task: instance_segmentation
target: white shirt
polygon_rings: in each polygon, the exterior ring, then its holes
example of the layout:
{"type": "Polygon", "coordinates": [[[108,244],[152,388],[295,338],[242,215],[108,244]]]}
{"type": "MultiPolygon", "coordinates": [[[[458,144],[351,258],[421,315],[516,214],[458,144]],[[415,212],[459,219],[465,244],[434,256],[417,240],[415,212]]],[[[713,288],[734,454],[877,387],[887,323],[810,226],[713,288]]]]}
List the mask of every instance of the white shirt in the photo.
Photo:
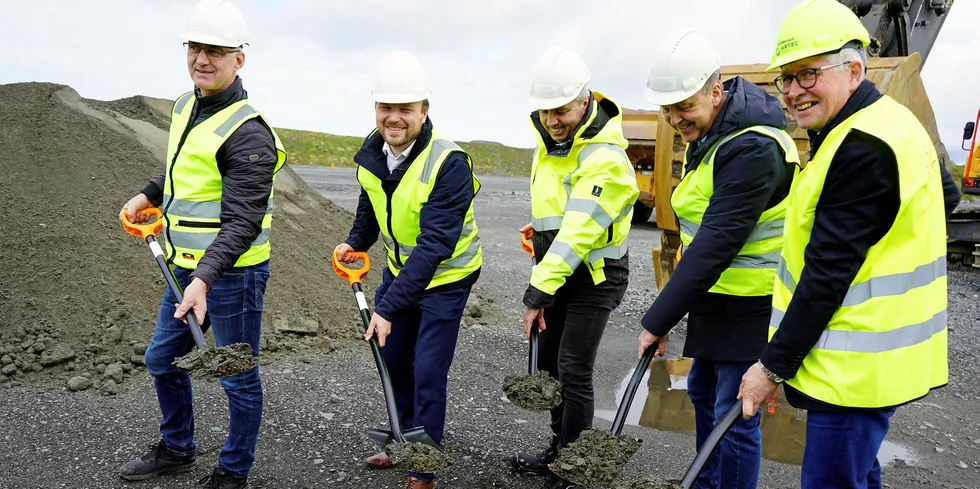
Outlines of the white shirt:
{"type": "Polygon", "coordinates": [[[382,152],[387,156],[387,166],[390,172],[391,172],[407,159],[415,143],[416,139],[396,157],[392,155],[391,148],[387,142],[383,143],[382,152]]]}

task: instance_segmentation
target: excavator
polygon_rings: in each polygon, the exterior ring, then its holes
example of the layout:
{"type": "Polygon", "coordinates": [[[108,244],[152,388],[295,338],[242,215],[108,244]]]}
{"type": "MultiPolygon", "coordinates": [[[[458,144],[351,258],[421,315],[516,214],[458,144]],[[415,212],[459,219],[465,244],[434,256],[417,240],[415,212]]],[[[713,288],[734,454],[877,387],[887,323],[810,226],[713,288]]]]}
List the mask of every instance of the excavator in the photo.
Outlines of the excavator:
{"type": "MultiPolygon", "coordinates": [[[[877,85],[878,89],[906,106],[915,114],[932,137],[941,163],[949,169],[951,165],[950,157],[940,138],[935,116],[919,73],[953,4],[953,0],[838,0],[853,10],[871,34],[872,42],[868,49],[867,78],[877,85]]],[[[630,143],[627,152],[634,167],[640,194],[634,209],[633,223],[644,223],[654,214],[657,227],[662,231],[660,247],[653,247],[653,260],[658,291],[668,281],[679,259],[680,238],[678,222],[669,202],[672,191],[680,183],[686,144],[664,120],[658,110],[627,109],[623,111],[624,134],[630,143]]],[[[947,222],[949,258],[976,265],[980,259],[980,213],[961,212],[957,211],[947,222]]],[[[773,81],[776,75],[765,71],[769,63],[721,66],[722,81],[739,75],[780,99],[773,81]]],[[[794,139],[803,164],[809,159],[809,140],[805,130],[798,127],[784,106],[789,127],[787,131],[794,139]]],[[[980,179],[974,169],[975,190],[980,194],[980,179]]]]}

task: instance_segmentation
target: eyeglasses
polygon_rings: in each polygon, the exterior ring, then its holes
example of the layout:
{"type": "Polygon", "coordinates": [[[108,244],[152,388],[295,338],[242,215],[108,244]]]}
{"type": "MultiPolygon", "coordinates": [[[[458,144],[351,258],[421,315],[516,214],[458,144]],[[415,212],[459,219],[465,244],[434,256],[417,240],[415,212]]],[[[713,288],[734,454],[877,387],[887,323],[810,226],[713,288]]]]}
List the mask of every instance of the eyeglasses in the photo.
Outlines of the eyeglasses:
{"type": "Polygon", "coordinates": [[[197,57],[203,49],[209,60],[216,61],[224,57],[225,55],[235,53],[241,51],[241,49],[235,48],[225,48],[216,46],[200,44],[191,42],[184,42],[183,44],[188,56],[197,57]]]}
{"type": "Polygon", "coordinates": [[[845,62],[814,68],[805,68],[799,71],[794,75],[783,75],[774,79],[775,86],[780,93],[787,94],[789,91],[793,80],[795,79],[800,87],[804,89],[812,88],[816,84],[817,78],[817,73],[821,71],[849,64],[853,61],[845,61],[845,62]]]}

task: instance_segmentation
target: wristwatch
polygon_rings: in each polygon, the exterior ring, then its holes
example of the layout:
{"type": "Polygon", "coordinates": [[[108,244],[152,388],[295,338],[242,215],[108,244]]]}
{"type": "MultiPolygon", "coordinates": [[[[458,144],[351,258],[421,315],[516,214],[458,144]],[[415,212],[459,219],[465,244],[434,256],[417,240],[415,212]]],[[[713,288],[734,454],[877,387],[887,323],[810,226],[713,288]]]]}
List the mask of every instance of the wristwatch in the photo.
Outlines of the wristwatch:
{"type": "Polygon", "coordinates": [[[760,360],[756,363],[772,382],[777,383],[782,383],[786,380],[776,374],[765,367],[760,360]]]}

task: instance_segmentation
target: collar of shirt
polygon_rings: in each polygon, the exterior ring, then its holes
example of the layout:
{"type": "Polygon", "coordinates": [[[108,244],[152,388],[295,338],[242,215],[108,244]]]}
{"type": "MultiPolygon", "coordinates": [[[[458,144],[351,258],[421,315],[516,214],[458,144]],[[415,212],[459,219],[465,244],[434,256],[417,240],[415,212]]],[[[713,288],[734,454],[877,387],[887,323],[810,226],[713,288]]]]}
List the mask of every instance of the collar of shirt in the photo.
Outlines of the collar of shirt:
{"type": "Polygon", "coordinates": [[[396,157],[392,155],[391,148],[387,142],[383,143],[382,152],[386,155],[387,161],[387,166],[390,172],[391,172],[407,159],[415,143],[414,139],[413,142],[396,157]]]}

